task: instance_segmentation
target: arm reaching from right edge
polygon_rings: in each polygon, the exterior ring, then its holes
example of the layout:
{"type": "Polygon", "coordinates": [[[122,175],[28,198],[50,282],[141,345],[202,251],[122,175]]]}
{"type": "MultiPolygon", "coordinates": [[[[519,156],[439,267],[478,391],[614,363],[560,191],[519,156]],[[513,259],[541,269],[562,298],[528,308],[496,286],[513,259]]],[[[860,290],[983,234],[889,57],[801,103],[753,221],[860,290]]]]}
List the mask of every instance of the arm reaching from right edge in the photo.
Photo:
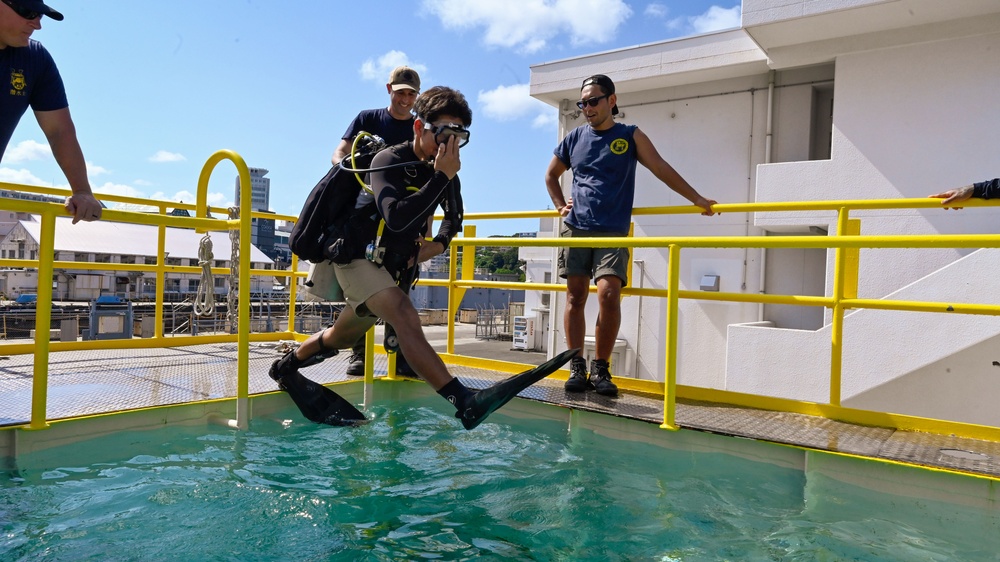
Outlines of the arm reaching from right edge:
{"type": "Polygon", "coordinates": [[[959,209],[962,207],[953,207],[952,204],[962,202],[974,197],[985,199],[997,198],[1000,197],[1000,178],[996,178],[992,180],[980,182],[931,195],[928,197],[943,199],[942,206],[959,209]]]}

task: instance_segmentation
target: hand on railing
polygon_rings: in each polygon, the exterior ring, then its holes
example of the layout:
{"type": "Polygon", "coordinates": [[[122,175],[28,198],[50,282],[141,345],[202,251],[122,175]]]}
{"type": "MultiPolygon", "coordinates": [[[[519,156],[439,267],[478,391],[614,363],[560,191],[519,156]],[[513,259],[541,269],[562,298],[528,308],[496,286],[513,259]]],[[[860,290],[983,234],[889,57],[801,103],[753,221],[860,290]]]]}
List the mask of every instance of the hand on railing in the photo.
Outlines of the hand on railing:
{"type": "Polygon", "coordinates": [[[100,203],[91,193],[80,193],[69,196],[65,201],[65,210],[74,217],[72,223],[75,224],[82,220],[86,222],[95,221],[101,218],[102,211],[102,207],[100,203]]]}
{"type": "Polygon", "coordinates": [[[705,210],[701,215],[707,216],[711,216],[717,214],[721,214],[721,212],[717,213],[714,211],[713,206],[717,204],[717,201],[707,199],[703,197],[700,197],[694,201],[695,205],[705,210]]]}
{"type": "Polygon", "coordinates": [[[958,203],[969,199],[973,196],[974,189],[974,185],[968,185],[963,187],[949,190],[928,196],[930,198],[936,198],[945,199],[940,203],[947,208],[952,208],[956,210],[964,208],[955,206],[948,204],[958,203]]]}

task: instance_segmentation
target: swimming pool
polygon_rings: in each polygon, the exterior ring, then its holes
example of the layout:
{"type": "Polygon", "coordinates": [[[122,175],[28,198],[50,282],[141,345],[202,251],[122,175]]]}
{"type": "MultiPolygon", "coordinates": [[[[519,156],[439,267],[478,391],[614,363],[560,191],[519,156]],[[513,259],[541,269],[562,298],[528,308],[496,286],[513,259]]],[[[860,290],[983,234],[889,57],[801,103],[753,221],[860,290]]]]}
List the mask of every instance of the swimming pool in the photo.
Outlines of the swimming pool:
{"type": "MultiPolygon", "coordinates": [[[[255,419],[246,433],[218,427],[169,427],[152,431],[126,432],[68,445],[46,454],[61,461],[49,469],[0,472],[0,560],[133,560],[153,558],[184,560],[385,560],[993,560],[1000,551],[1000,527],[995,510],[877,492],[795,466],[796,449],[701,433],[652,431],[662,442],[641,438],[625,440],[607,437],[618,430],[572,429],[546,415],[557,408],[519,401],[511,410],[538,408],[539,415],[522,419],[500,414],[470,433],[462,430],[437,396],[423,395],[374,407],[375,421],[358,429],[309,425],[293,410],[255,419]]],[[[919,472],[918,478],[965,478],[906,467],[895,469],[919,472]]],[[[614,419],[613,425],[634,425],[641,435],[650,424],[614,419]]]]}

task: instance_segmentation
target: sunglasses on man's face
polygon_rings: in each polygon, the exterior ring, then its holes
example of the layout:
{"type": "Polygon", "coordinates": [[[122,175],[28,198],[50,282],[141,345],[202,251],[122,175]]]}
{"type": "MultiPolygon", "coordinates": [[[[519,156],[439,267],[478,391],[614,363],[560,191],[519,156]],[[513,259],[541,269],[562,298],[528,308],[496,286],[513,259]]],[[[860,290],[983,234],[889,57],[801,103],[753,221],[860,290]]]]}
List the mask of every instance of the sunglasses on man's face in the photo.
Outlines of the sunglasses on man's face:
{"type": "Polygon", "coordinates": [[[470,131],[458,124],[448,123],[436,126],[430,123],[425,123],[424,129],[432,131],[435,137],[435,141],[440,144],[447,142],[449,136],[454,136],[458,138],[460,148],[468,144],[470,137],[470,131]]]}
{"type": "Polygon", "coordinates": [[[596,107],[601,100],[610,96],[608,95],[603,95],[599,96],[593,97],[583,100],[577,101],[576,104],[579,109],[583,109],[586,107],[596,107]]]}
{"type": "Polygon", "coordinates": [[[10,7],[16,14],[25,19],[29,20],[33,20],[42,16],[42,13],[28,9],[14,3],[10,0],[2,0],[4,4],[10,7]]]}

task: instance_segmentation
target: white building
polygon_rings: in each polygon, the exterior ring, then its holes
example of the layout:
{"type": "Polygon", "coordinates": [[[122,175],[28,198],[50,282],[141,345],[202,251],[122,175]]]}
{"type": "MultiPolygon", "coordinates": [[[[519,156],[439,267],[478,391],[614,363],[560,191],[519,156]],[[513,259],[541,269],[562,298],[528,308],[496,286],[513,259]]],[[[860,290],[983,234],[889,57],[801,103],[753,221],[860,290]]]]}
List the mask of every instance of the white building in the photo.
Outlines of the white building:
{"type": "MultiPolygon", "coordinates": [[[[158,226],[132,224],[103,221],[71,223],[72,217],[56,217],[53,261],[70,261],[131,264],[156,264],[158,226]]],[[[148,272],[107,272],[69,268],[56,268],[52,278],[54,300],[89,301],[103,294],[116,294],[130,298],[154,298],[156,274],[148,272]]],[[[19,220],[0,242],[0,257],[14,259],[38,259],[41,224],[35,216],[32,220],[19,220]]],[[[204,235],[191,230],[167,227],[165,239],[166,265],[199,266],[199,249],[204,235]]],[[[37,292],[38,282],[36,269],[0,271],[0,290],[10,297],[16,294],[37,292]]],[[[179,300],[197,294],[201,274],[167,272],[165,279],[165,295],[168,300],[179,300]]],[[[214,267],[230,268],[231,246],[227,232],[213,232],[210,236],[214,267]]],[[[255,247],[251,247],[251,269],[274,269],[274,262],[255,247]]],[[[251,292],[270,292],[273,278],[255,277],[251,284],[251,292]]],[[[226,294],[229,286],[228,276],[214,276],[213,283],[216,293],[226,294]]]]}
{"type": "MultiPolygon", "coordinates": [[[[560,137],[583,122],[575,105],[583,78],[600,72],[615,80],[622,122],[638,124],[666,159],[704,196],[724,202],[915,198],[1000,175],[1000,3],[995,0],[743,0],[743,28],[532,66],[531,95],[560,109],[560,137]]],[[[992,364],[1000,338],[1000,318],[861,310],[846,317],[842,395],[847,406],[1000,426],[994,397],[1000,394],[1000,372],[992,364]]],[[[678,383],[827,403],[830,354],[829,314],[818,308],[681,300],[678,383]]],[[[859,297],[966,302],[1000,302],[995,270],[1000,254],[990,250],[869,250],[861,252],[859,297]]],[[[698,290],[703,275],[719,275],[721,292],[830,295],[832,284],[832,253],[824,250],[690,249],[682,253],[681,289],[698,290]]],[[[835,234],[836,216],[828,212],[776,213],[634,217],[636,236],[835,234]]],[[[665,366],[664,331],[666,307],[663,299],[628,297],[623,302],[621,331],[626,356],[612,370],[617,374],[662,381],[665,366]]],[[[997,210],[986,208],[951,212],[936,209],[856,212],[865,234],[996,233],[997,210]]],[[[667,278],[667,250],[638,248],[633,254],[633,286],[663,289],[667,278]]],[[[688,205],[640,166],[635,206],[688,205]]],[[[565,347],[562,320],[564,298],[533,294],[525,305],[547,315],[554,350],[565,347]]],[[[551,251],[525,250],[530,281],[556,280],[551,251]]],[[[588,301],[588,334],[592,335],[597,298],[588,301]]],[[[558,231],[554,224],[541,235],[558,231]]]]}

